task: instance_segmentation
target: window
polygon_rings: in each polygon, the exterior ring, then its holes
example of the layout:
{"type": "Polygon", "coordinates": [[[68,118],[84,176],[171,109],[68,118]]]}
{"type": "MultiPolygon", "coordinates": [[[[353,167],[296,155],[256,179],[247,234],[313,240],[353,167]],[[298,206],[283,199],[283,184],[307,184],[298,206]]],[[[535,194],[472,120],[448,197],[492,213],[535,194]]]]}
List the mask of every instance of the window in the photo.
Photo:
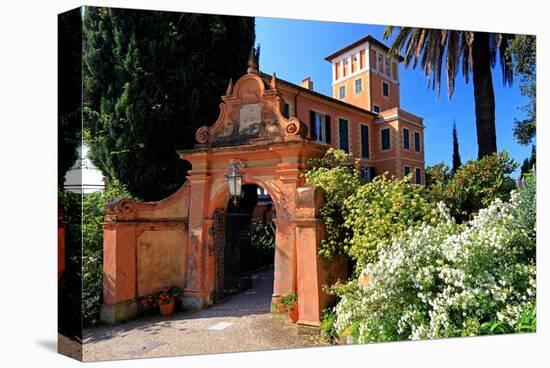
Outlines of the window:
{"type": "Polygon", "coordinates": [[[390,69],[389,71],[390,67],[389,60],[386,56],[385,61],[385,71],[388,76],[390,75],[390,69]]]}
{"type": "Polygon", "coordinates": [[[322,143],[331,144],[331,137],[330,116],[322,113],[311,110],[310,113],[310,120],[311,140],[316,141],[322,143]]]}
{"type": "Polygon", "coordinates": [[[290,116],[290,105],[287,103],[285,103],[284,106],[283,114],[287,120],[290,116]]]}
{"type": "Polygon", "coordinates": [[[358,94],[362,92],[362,78],[361,78],[354,80],[355,86],[355,93],[358,94]]]}
{"type": "Polygon", "coordinates": [[[379,113],[380,111],[380,106],[379,106],[375,104],[373,106],[373,110],[375,113],[379,113]]]}
{"type": "Polygon", "coordinates": [[[414,138],[415,152],[419,152],[421,151],[420,142],[420,133],[418,132],[414,132],[414,138]]]}
{"type": "Polygon", "coordinates": [[[421,176],[421,170],[420,168],[416,168],[415,171],[415,182],[416,184],[420,184],[422,183],[421,176]]]}
{"type": "Polygon", "coordinates": [[[347,58],[343,60],[343,74],[345,77],[348,73],[348,71],[349,59],[347,58]]]}
{"type": "Polygon", "coordinates": [[[340,118],[339,121],[339,138],[340,148],[347,152],[349,152],[349,147],[348,126],[348,120],[340,118]]]}
{"type": "Polygon", "coordinates": [[[404,176],[405,176],[409,175],[411,171],[411,167],[406,165],[404,167],[404,176]]]}
{"type": "Polygon", "coordinates": [[[362,166],[361,168],[361,172],[362,178],[369,182],[375,177],[375,168],[370,166],[362,166]]]}
{"type": "Polygon", "coordinates": [[[339,89],[339,97],[340,99],[344,99],[345,97],[345,86],[340,86],[339,89]]]}
{"type": "Polygon", "coordinates": [[[390,148],[390,128],[385,128],[381,130],[381,142],[382,150],[389,150],[390,148]]]}
{"type": "Polygon", "coordinates": [[[386,82],[382,82],[382,93],[384,97],[389,97],[389,84],[386,82]]]}
{"type": "Polygon", "coordinates": [[[357,55],[353,55],[352,58],[352,73],[356,71],[357,69],[357,62],[358,60],[357,55]]]}
{"type": "Polygon", "coordinates": [[[378,56],[378,69],[383,75],[384,71],[383,60],[383,57],[380,53],[378,56]]]}
{"type": "Polygon", "coordinates": [[[403,147],[405,150],[409,150],[410,149],[409,134],[409,129],[405,128],[403,130],[403,147]]]}
{"type": "Polygon", "coordinates": [[[369,158],[369,130],[367,125],[361,125],[361,157],[364,158],[369,158]]]}

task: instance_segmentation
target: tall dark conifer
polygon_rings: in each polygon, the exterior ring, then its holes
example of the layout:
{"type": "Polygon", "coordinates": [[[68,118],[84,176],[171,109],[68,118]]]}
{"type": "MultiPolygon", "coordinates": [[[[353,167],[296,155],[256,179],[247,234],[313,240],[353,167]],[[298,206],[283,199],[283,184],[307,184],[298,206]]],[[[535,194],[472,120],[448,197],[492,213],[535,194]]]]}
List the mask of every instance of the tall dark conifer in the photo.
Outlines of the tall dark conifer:
{"type": "Polygon", "coordinates": [[[535,167],[536,163],[536,147],[534,144],[532,147],[531,157],[525,159],[522,164],[521,167],[521,176],[523,176],[528,173],[535,167]]]}
{"type": "Polygon", "coordinates": [[[174,192],[183,183],[186,167],[176,154],[176,149],[191,148],[195,142],[195,130],[202,125],[213,124],[219,113],[220,96],[224,94],[230,78],[237,79],[246,72],[246,62],[254,40],[254,18],[136,10],[86,7],[84,18],[84,81],[85,125],[90,131],[93,160],[108,178],[117,178],[126,185],[132,194],[145,200],[158,200],[174,192]]]}
{"type": "Polygon", "coordinates": [[[453,119],[453,161],[452,172],[454,173],[458,170],[461,165],[461,160],[459,150],[459,146],[457,134],[456,123],[453,119]]]}

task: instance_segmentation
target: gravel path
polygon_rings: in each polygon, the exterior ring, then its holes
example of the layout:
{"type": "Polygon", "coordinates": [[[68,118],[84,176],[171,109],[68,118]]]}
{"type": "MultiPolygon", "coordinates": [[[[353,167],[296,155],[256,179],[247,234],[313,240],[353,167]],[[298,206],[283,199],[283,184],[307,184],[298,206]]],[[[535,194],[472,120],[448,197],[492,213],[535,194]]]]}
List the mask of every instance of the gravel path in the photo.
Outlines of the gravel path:
{"type": "Polygon", "coordinates": [[[84,361],[108,360],[153,357],[262,350],[316,346],[322,344],[317,336],[306,336],[298,335],[296,325],[289,322],[286,315],[269,313],[273,281],[273,269],[270,268],[253,275],[253,287],[212,308],[194,312],[177,312],[168,317],[158,316],[141,318],[114,326],[102,326],[84,331],[84,361]]]}

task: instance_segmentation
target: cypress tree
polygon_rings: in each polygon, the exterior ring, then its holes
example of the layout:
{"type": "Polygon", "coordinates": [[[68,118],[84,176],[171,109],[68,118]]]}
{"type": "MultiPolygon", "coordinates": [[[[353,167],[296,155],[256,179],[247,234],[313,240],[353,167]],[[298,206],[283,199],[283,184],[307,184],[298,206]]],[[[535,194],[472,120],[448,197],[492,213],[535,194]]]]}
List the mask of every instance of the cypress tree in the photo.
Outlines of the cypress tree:
{"type": "Polygon", "coordinates": [[[459,146],[457,134],[456,123],[453,119],[453,156],[452,161],[453,159],[452,173],[454,173],[458,170],[461,165],[461,160],[459,150],[459,146]]]}
{"type": "Polygon", "coordinates": [[[245,73],[249,51],[254,43],[254,18],[155,11],[86,7],[84,18],[84,82],[85,126],[90,132],[93,161],[108,178],[118,178],[134,196],[147,200],[162,199],[177,190],[185,180],[186,166],[177,156],[176,149],[193,148],[197,127],[215,122],[219,112],[220,96],[224,94],[230,78],[237,79],[245,73]]]}
{"type": "Polygon", "coordinates": [[[528,173],[532,170],[536,163],[536,148],[533,144],[532,149],[531,156],[523,161],[521,168],[521,174],[522,178],[526,173],[528,173]]]}

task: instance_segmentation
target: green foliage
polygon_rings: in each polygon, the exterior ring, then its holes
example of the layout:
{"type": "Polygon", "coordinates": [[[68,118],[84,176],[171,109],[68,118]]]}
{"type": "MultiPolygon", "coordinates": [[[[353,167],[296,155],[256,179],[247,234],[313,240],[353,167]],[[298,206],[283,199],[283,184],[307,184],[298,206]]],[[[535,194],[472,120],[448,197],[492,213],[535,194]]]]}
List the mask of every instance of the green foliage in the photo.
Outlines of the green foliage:
{"type": "Polygon", "coordinates": [[[376,260],[380,250],[395,237],[399,236],[410,227],[415,226],[425,221],[428,222],[435,221],[436,212],[432,205],[424,196],[422,186],[410,184],[410,175],[400,180],[390,178],[385,174],[376,177],[370,182],[362,185],[352,194],[343,200],[346,216],[344,225],[348,232],[353,234],[344,246],[346,253],[356,260],[358,265],[357,271],[361,270],[362,265],[376,260]]]}
{"type": "Polygon", "coordinates": [[[510,192],[515,186],[515,182],[508,176],[519,166],[510,157],[506,151],[502,151],[475,161],[472,160],[461,166],[453,175],[443,163],[430,167],[426,169],[426,193],[432,202],[443,201],[449,208],[453,216],[460,222],[467,220],[480,209],[489,205],[494,199],[499,198],[503,200],[509,200],[510,192]]]}
{"type": "MultiPolygon", "coordinates": [[[[460,71],[467,84],[472,76],[474,94],[478,150],[478,159],[497,152],[496,139],[495,112],[495,100],[492,77],[492,70],[498,57],[503,76],[503,83],[511,86],[513,79],[513,72],[510,53],[507,51],[513,36],[505,33],[495,33],[407,27],[398,27],[398,32],[389,51],[390,55],[395,56],[402,50],[404,51],[404,66],[421,67],[423,72],[428,78],[428,84],[437,89],[439,95],[442,74],[446,75],[448,95],[450,99],[454,92],[456,78],[460,71]]],[[[384,32],[384,38],[388,39],[397,27],[387,26],[384,32]]]]}
{"type": "Polygon", "coordinates": [[[456,126],[456,122],[454,120],[453,123],[453,130],[452,134],[453,138],[453,153],[452,157],[453,169],[452,168],[453,173],[457,171],[461,165],[462,165],[460,156],[458,139],[456,126]]]}
{"type": "Polygon", "coordinates": [[[65,227],[65,269],[61,284],[58,293],[58,310],[59,332],[67,336],[73,336],[82,337],[82,230],[82,195],[62,190],[58,190],[58,203],[60,210],[64,213],[65,227]]]}
{"type": "Polygon", "coordinates": [[[357,162],[350,164],[353,160],[351,155],[341,150],[330,148],[323,158],[311,161],[312,167],[305,172],[306,184],[317,185],[325,190],[325,203],[319,212],[326,226],[326,236],[321,243],[320,254],[329,259],[338,254],[346,254],[358,263],[358,273],[363,264],[376,258],[379,247],[409,227],[431,219],[433,214],[429,203],[422,194],[423,186],[410,184],[410,176],[401,180],[390,179],[387,175],[378,176],[368,183],[362,182],[357,162]]]}
{"type": "Polygon", "coordinates": [[[247,59],[254,40],[254,18],[185,13],[108,8],[87,7],[83,19],[84,126],[91,131],[91,151],[94,163],[110,180],[117,178],[128,187],[129,192],[145,200],[157,200],[165,197],[179,188],[184,180],[186,166],[176,155],[176,149],[192,148],[195,142],[195,131],[200,126],[213,123],[218,118],[220,97],[226,90],[230,78],[237,79],[245,73],[247,59]]]}
{"type": "Polygon", "coordinates": [[[260,251],[270,254],[274,251],[275,245],[275,226],[273,222],[266,224],[262,222],[253,222],[253,230],[251,236],[251,241],[253,246],[260,251]]]}
{"type": "Polygon", "coordinates": [[[527,115],[525,119],[521,120],[515,119],[514,126],[514,136],[518,142],[523,145],[529,145],[536,136],[536,36],[530,35],[515,35],[511,42],[508,54],[513,56],[513,62],[509,65],[513,65],[514,71],[520,78],[520,93],[529,99],[528,104],[520,108],[527,115]]]}
{"type": "Polygon", "coordinates": [[[326,236],[321,243],[320,254],[328,259],[332,259],[335,255],[344,253],[346,249],[346,244],[351,237],[351,233],[348,228],[344,227],[345,219],[347,215],[347,210],[344,205],[345,199],[354,194],[361,184],[361,178],[357,163],[350,165],[353,161],[351,155],[342,150],[330,148],[326,153],[322,159],[310,160],[312,167],[304,173],[307,184],[320,186],[325,191],[325,203],[320,210],[320,216],[324,221],[326,229],[326,236]]]}
{"type": "Polygon", "coordinates": [[[528,173],[531,172],[536,164],[536,147],[534,144],[532,147],[531,155],[530,157],[525,159],[522,164],[521,167],[521,175],[523,176],[528,173]]]}
{"type": "Polygon", "coordinates": [[[322,334],[331,339],[337,338],[338,336],[337,332],[335,328],[335,324],[337,316],[334,308],[325,308],[322,312],[321,322],[320,327],[322,334]]]}
{"type": "Polygon", "coordinates": [[[533,304],[527,304],[519,315],[514,326],[506,322],[496,319],[482,323],[479,327],[479,334],[483,335],[496,334],[521,333],[529,333],[536,332],[536,306],[533,304]]]}
{"type": "Polygon", "coordinates": [[[77,158],[76,149],[80,143],[81,117],[81,96],[80,92],[82,88],[82,20],[79,8],[71,11],[60,14],[58,20],[58,91],[59,95],[58,102],[58,185],[62,189],[65,174],[75,162],[77,158]]]}
{"type": "Polygon", "coordinates": [[[536,332],[536,304],[529,304],[523,311],[520,315],[516,324],[515,329],[515,333],[527,333],[536,332]]]}
{"type": "Polygon", "coordinates": [[[287,312],[288,312],[292,311],[298,302],[298,298],[297,294],[293,293],[291,293],[280,298],[279,303],[275,304],[275,308],[280,311],[281,311],[281,307],[282,305],[283,310],[287,312]]]}
{"type": "Polygon", "coordinates": [[[82,254],[82,300],[84,325],[87,326],[95,324],[99,321],[99,310],[102,302],[103,280],[103,231],[102,224],[104,217],[104,206],[107,201],[114,198],[130,198],[131,196],[126,187],[120,184],[117,180],[113,180],[109,184],[105,192],[96,192],[83,196],[82,205],[82,239],[83,243],[82,254]]]}
{"type": "Polygon", "coordinates": [[[273,264],[274,260],[275,246],[275,225],[272,221],[266,224],[262,222],[253,220],[252,225],[251,237],[250,238],[252,247],[251,260],[251,268],[255,269],[266,265],[273,264]]]}
{"type": "Polygon", "coordinates": [[[496,198],[488,208],[480,210],[471,221],[461,225],[454,220],[443,203],[437,204],[438,220],[435,224],[424,223],[418,227],[412,227],[381,250],[378,259],[365,267],[363,274],[371,276],[371,280],[362,286],[353,281],[347,284],[334,288],[341,299],[336,307],[337,319],[335,325],[339,334],[354,327],[358,333],[357,342],[389,341],[517,332],[530,332],[536,330],[536,264],[535,253],[536,241],[535,180],[532,175],[527,177],[525,186],[511,194],[510,202],[504,202],[496,198]]]}

